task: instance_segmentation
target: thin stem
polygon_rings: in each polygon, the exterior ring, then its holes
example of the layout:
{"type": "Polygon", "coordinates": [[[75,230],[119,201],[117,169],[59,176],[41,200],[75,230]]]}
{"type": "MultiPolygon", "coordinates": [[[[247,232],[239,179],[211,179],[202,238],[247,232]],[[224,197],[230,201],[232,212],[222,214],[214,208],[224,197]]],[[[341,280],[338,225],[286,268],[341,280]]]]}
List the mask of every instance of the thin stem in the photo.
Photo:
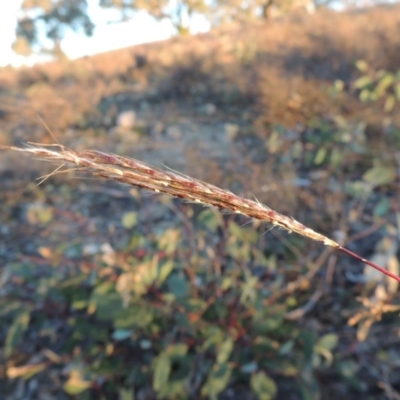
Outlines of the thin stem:
{"type": "Polygon", "coordinates": [[[400,282],[400,277],[378,265],[374,263],[373,262],[361,257],[357,254],[341,246],[340,245],[337,249],[354,258],[362,262],[367,265],[368,265],[382,273],[394,279],[399,282],[400,282]]]}

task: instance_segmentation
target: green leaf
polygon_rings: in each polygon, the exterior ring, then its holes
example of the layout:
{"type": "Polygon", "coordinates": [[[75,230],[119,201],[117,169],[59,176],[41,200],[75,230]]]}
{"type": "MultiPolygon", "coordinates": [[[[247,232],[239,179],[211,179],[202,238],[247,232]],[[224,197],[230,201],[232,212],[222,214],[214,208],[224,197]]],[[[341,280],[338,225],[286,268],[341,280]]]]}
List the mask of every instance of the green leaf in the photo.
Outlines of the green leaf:
{"type": "Polygon", "coordinates": [[[168,383],[169,377],[171,370],[171,361],[169,356],[165,351],[159,355],[155,361],[153,381],[153,389],[157,392],[163,389],[164,386],[168,383]]]}
{"type": "MultiPolygon", "coordinates": [[[[327,361],[330,365],[333,361],[333,356],[331,351],[336,347],[338,340],[338,338],[336,334],[327,334],[320,338],[317,342],[313,347],[314,352],[319,354],[322,355],[327,361]]],[[[314,360],[318,363],[318,358],[314,360]]]]}
{"type": "Polygon", "coordinates": [[[354,87],[358,89],[364,89],[369,87],[373,82],[373,81],[369,76],[365,75],[357,79],[354,83],[354,87]]]}
{"type": "Polygon", "coordinates": [[[320,147],[318,150],[314,159],[314,164],[316,165],[320,165],[325,161],[327,154],[327,150],[329,150],[325,147],[320,147]]]}
{"type": "Polygon", "coordinates": [[[368,102],[366,101],[371,100],[371,93],[369,89],[363,89],[360,93],[359,98],[361,102],[368,102]]]}
{"type": "Polygon", "coordinates": [[[227,362],[233,349],[234,343],[233,339],[229,336],[222,344],[220,347],[218,351],[217,358],[217,362],[218,364],[222,364],[227,362]]]}
{"type": "Polygon", "coordinates": [[[75,370],[76,371],[72,371],[71,375],[67,382],[63,385],[63,388],[65,392],[71,395],[77,395],[83,392],[89,388],[91,387],[91,382],[85,381],[81,376],[79,372],[75,370]]]}
{"type": "Polygon", "coordinates": [[[251,378],[250,384],[251,388],[260,400],[270,400],[275,398],[277,391],[277,387],[274,381],[263,372],[261,370],[260,372],[253,374],[251,378]]]}
{"type": "Polygon", "coordinates": [[[321,337],[316,344],[318,347],[329,350],[333,350],[337,345],[338,341],[338,337],[337,335],[332,333],[333,334],[327,334],[321,337]]]}
{"type": "Polygon", "coordinates": [[[187,383],[185,379],[180,379],[182,380],[170,380],[167,385],[162,388],[158,393],[158,398],[161,399],[186,399],[187,397],[187,383]]]}
{"type": "Polygon", "coordinates": [[[392,85],[395,80],[395,78],[394,74],[388,72],[384,72],[386,73],[381,77],[377,86],[376,87],[376,91],[377,93],[380,97],[384,95],[389,87],[392,85]]]}
{"type": "Polygon", "coordinates": [[[199,214],[197,218],[198,222],[205,226],[206,228],[212,232],[215,232],[221,225],[222,227],[222,218],[221,213],[217,212],[216,210],[210,209],[205,209],[199,214]]]}
{"type": "Polygon", "coordinates": [[[229,382],[232,372],[232,368],[229,364],[225,363],[223,364],[215,364],[209,373],[207,380],[201,391],[204,396],[208,396],[212,398],[216,398],[219,393],[225,389],[229,382]]]}
{"type": "Polygon", "coordinates": [[[179,245],[181,241],[181,232],[177,229],[167,229],[161,236],[158,240],[158,249],[163,250],[169,255],[175,252],[179,245]]]}
{"type": "Polygon", "coordinates": [[[290,361],[282,359],[282,357],[278,358],[274,358],[269,360],[262,363],[264,367],[268,368],[268,370],[275,371],[279,374],[282,375],[286,376],[291,377],[297,376],[301,372],[298,367],[291,363],[290,361]]]}
{"type": "Polygon", "coordinates": [[[355,64],[357,69],[361,72],[365,72],[368,71],[369,67],[367,62],[364,60],[358,60],[355,64]]]}
{"type": "Polygon", "coordinates": [[[272,306],[267,308],[256,311],[253,317],[252,328],[257,332],[261,334],[269,333],[275,331],[280,328],[284,321],[284,314],[287,309],[280,306],[272,306]]]}
{"type": "Polygon", "coordinates": [[[130,329],[135,327],[144,328],[148,327],[152,322],[154,318],[155,308],[151,307],[144,304],[139,304],[137,305],[133,305],[115,312],[113,319],[113,325],[115,329],[130,329]]]}
{"type": "Polygon", "coordinates": [[[374,216],[381,217],[385,216],[388,212],[390,208],[391,203],[389,198],[385,197],[383,198],[382,198],[374,208],[373,213],[374,216]]]}
{"type": "Polygon", "coordinates": [[[169,277],[167,281],[169,290],[179,299],[185,297],[188,291],[188,285],[186,280],[183,275],[174,274],[169,277]]]}
{"type": "Polygon", "coordinates": [[[177,358],[182,357],[186,355],[188,350],[188,346],[186,344],[182,343],[178,343],[168,347],[166,350],[166,352],[170,358],[177,358]]]}
{"type": "Polygon", "coordinates": [[[222,291],[224,291],[230,289],[234,284],[236,282],[234,278],[230,276],[225,276],[222,278],[222,282],[220,287],[222,291]]]}
{"type": "Polygon", "coordinates": [[[398,100],[400,101],[400,82],[398,82],[394,87],[394,92],[397,99],[398,100]]]}
{"type": "Polygon", "coordinates": [[[164,264],[158,266],[158,275],[156,285],[157,283],[157,287],[161,286],[169,276],[173,270],[174,268],[174,263],[171,261],[170,261],[163,263],[164,264]]]}
{"type": "Polygon", "coordinates": [[[292,353],[294,345],[294,341],[293,340],[289,340],[281,346],[278,353],[281,355],[287,355],[291,353],[292,353]]]}
{"type": "Polygon", "coordinates": [[[109,293],[103,293],[97,289],[100,287],[97,287],[92,294],[89,304],[89,312],[96,312],[96,316],[101,320],[105,321],[109,321],[114,320],[117,315],[123,310],[123,305],[121,297],[118,293],[113,292],[109,293]]]}
{"type": "Polygon", "coordinates": [[[384,105],[384,110],[385,112],[389,112],[393,111],[394,108],[396,104],[396,99],[394,95],[389,95],[386,99],[384,105]]]}
{"type": "Polygon", "coordinates": [[[133,388],[129,389],[122,388],[120,389],[119,390],[119,395],[118,400],[134,400],[135,398],[135,393],[133,388]]]}
{"type": "Polygon", "coordinates": [[[28,327],[30,319],[30,310],[28,311],[23,311],[18,314],[14,319],[8,331],[5,342],[5,357],[7,358],[11,356],[14,350],[20,343],[26,330],[28,327]]]}
{"type": "Polygon", "coordinates": [[[370,196],[371,192],[371,185],[365,182],[361,181],[357,181],[353,182],[347,181],[344,186],[345,191],[348,195],[365,200],[370,196]]]}
{"type": "Polygon", "coordinates": [[[396,168],[391,166],[377,165],[367,171],[363,176],[363,181],[370,183],[374,186],[379,186],[391,183],[396,180],[397,176],[396,168]]]}
{"type": "Polygon", "coordinates": [[[138,219],[137,213],[133,211],[132,212],[128,212],[123,215],[122,219],[122,223],[123,227],[127,229],[131,229],[135,226],[136,226],[138,219]]]}

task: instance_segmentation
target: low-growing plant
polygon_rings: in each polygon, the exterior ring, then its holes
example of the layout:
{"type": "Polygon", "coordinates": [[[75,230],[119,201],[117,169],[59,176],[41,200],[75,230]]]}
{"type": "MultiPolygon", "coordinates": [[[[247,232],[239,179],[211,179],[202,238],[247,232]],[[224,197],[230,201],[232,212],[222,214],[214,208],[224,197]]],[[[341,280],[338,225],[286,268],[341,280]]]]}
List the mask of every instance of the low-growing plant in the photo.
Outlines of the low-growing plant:
{"type": "Polygon", "coordinates": [[[363,60],[356,61],[356,67],[361,76],[353,82],[353,86],[358,92],[359,99],[363,102],[375,102],[379,101],[382,102],[384,111],[389,112],[393,111],[395,107],[400,101],[400,68],[395,72],[391,72],[382,69],[378,70],[373,69],[367,62],[363,60]]]}
{"type": "MultiPolygon", "coordinates": [[[[84,400],[89,389],[118,394],[123,399],[135,398],[135,394],[147,399],[146,390],[150,390],[159,398],[216,398],[233,382],[246,384],[258,399],[274,399],[284,380],[295,382],[304,399],[320,396],[321,390],[317,376],[332,367],[339,338],[335,332],[328,332],[318,337],[312,329],[300,328],[294,323],[303,308],[288,312],[288,308],[299,305],[293,293],[300,281],[291,283],[279,296],[276,292],[282,276],[274,273],[277,261],[257,249],[257,233],[250,227],[241,227],[230,218],[225,227],[221,215],[211,208],[207,208],[197,215],[196,239],[193,245],[180,230],[169,229],[156,235],[133,234],[120,261],[112,254],[100,256],[97,262],[105,268],[84,269],[74,274],[59,269],[55,253],[53,269],[40,274],[35,265],[24,262],[12,264],[7,269],[15,280],[14,296],[3,299],[0,320],[11,321],[5,342],[6,357],[10,359],[20,345],[30,325],[35,325],[46,340],[57,340],[58,355],[46,348],[43,359],[20,367],[8,366],[6,376],[29,378],[52,366],[67,365],[64,392],[84,400]],[[70,316],[60,326],[70,334],[61,337],[42,315],[51,307],[54,317],[66,312],[68,304],[70,316]],[[209,232],[223,237],[223,254],[213,259],[214,250],[203,243],[209,232]],[[27,303],[19,301],[27,284],[37,289],[29,295],[27,303]],[[271,282],[265,286],[258,274],[271,282]]],[[[342,251],[399,281],[399,277],[392,271],[388,271],[348,250],[335,241],[258,202],[240,197],[228,191],[176,172],[158,169],[135,159],[89,150],[77,152],[61,146],[57,148],[32,145],[26,148],[12,148],[59,164],[58,169],[41,180],[64,171],[62,167],[73,165],[75,169],[97,176],[183,199],[191,203],[210,206],[244,216],[252,221],[262,221],[342,251]]],[[[350,319],[349,324],[358,326],[359,339],[363,340],[371,325],[388,312],[398,311],[399,306],[370,302],[365,296],[361,300],[365,308],[350,319]]],[[[365,389],[357,376],[358,366],[350,361],[345,360],[334,366],[342,379],[361,392],[365,389]]],[[[317,125],[323,132],[316,147],[311,146],[315,136],[306,137],[311,162],[319,164],[318,146],[329,143],[328,129],[317,125]]],[[[122,226],[130,230],[138,225],[138,215],[132,211],[121,215],[122,226]]],[[[48,223],[52,210],[36,209],[31,211],[31,218],[48,223]]],[[[373,183],[380,184],[381,170],[375,172],[369,172],[373,183]]],[[[344,141],[345,127],[334,134],[338,142],[344,141]]],[[[68,251],[72,255],[80,252],[72,242],[68,251]]],[[[317,290],[310,302],[318,301],[321,291],[317,290]]]]}

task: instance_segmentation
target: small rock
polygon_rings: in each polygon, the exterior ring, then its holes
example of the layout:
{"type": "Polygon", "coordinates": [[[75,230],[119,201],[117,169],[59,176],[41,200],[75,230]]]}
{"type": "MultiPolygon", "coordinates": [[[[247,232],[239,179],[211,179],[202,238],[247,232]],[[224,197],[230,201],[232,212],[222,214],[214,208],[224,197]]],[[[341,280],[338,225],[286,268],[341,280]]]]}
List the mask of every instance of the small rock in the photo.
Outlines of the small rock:
{"type": "Polygon", "coordinates": [[[117,126],[126,129],[131,129],[135,126],[136,120],[136,114],[133,110],[130,110],[122,112],[117,116],[117,126]]]}
{"type": "Polygon", "coordinates": [[[228,123],[227,122],[224,126],[225,132],[229,141],[233,141],[236,138],[240,131],[240,126],[236,124],[228,123]]]}
{"type": "Polygon", "coordinates": [[[217,111],[217,107],[212,103],[207,103],[201,107],[201,112],[206,115],[209,116],[210,116],[214,115],[217,111]]]}
{"type": "Polygon", "coordinates": [[[176,126],[169,126],[166,130],[166,132],[167,136],[173,139],[180,139],[182,135],[180,128],[176,126]]]}

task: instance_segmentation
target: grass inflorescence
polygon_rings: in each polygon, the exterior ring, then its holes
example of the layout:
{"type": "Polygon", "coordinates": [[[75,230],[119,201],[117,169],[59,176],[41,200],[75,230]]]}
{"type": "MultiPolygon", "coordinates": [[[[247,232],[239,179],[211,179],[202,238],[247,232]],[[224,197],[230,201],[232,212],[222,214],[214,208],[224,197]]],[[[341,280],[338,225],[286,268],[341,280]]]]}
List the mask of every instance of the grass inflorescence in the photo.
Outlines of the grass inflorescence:
{"type": "Polygon", "coordinates": [[[80,170],[96,176],[145,189],[158,193],[162,193],[189,201],[215,207],[242,215],[255,220],[264,221],[273,225],[298,234],[339,250],[356,259],[374,268],[384,274],[400,282],[400,277],[372,262],[348,250],[335,241],[309,228],[291,217],[279,213],[259,202],[241,197],[229,191],[180,173],[160,169],[135,159],[113,154],[109,154],[94,150],[73,151],[61,145],[54,145],[49,148],[34,144],[25,148],[13,147],[2,147],[0,148],[29,153],[40,158],[61,163],[55,171],[44,177],[46,179],[55,173],[63,172],[62,168],[67,165],[75,165],[80,170]]]}

